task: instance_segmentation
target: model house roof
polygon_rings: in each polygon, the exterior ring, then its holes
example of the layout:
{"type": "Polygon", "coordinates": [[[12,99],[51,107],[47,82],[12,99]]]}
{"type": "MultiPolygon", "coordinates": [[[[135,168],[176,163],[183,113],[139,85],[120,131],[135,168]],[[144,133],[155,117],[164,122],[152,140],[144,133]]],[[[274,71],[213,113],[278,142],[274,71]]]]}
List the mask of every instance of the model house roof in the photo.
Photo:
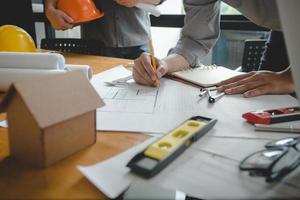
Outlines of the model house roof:
{"type": "Polygon", "coordinates": [[[7,108],[15,95],[19,94],[21,98],[33,116],[40,128],[45,128],[55,124],[72,118],[93,110],[105,104],[103,102],[86,77],[82,72],[76,71],[63,74],[55,75],[51,75],[41,78],[33,79],[29,81],[20,81],[13,84],[12,85],[0,105],[0,112],[4,112],[7,108]]]}

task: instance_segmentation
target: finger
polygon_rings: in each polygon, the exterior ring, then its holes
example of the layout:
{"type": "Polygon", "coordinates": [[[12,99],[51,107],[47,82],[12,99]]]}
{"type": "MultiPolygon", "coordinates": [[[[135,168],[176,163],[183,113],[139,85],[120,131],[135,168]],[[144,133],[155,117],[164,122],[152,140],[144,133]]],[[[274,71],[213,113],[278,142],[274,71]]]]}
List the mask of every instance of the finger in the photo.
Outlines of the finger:
{"type": "Polygon", "coordinates": [[[67,23],[65,23],[63,24],[62,25],[60,29],[62,30],[66,30],[74,28],[73,27],[73,25],[67,23]]]}
{"type": "Polygon", "coordinates": [[[264,83],[261,81],[257,82],[259,81],[254,81],[252,82],[248,82],[244,84],[239,85],[234,87],[229,88],[224,91],[227,94],[232,95],[237,94],[241,94],[247,91],[251,90],[255,88],[257,88],[263,85],[264,83]]]}
{"type": "Polygon", "coordinates": [[[220,82],[219,84],[218,82],[218,86],[226,85],[231,83],[236,82],[243,79],[247,78],[254,75],[255,74],[251,72],[249,73],[238,75],[233,77],[220,82]]]}
{"type": "Polygon", "coordinates": [[[62,28],[66,30],[67,29],[69,29],[73,28],[74,25],[71,23],[69,23],[64,20],[62,23],[62,28]]]}
{"type": "Polygon", "coordinates": [[[151,63],[150,55],[147,53],[143,53],[140,58],[141,58],[141,62],[144,67],[144,68],[153,81],[157,80],[158,78],[156,74],[156,72],[151,63]]]}
{"type": "Polygon", "coordinates": [[[158,79],[159,79],[165,75],[168,71],[166,63],[158,59],[156,59],[157,64],[158,62],[158,67],[156,71],[156,75],[158,79]]]}
{"type": "Polygon", "coordinates": [[[60,19],[60,21],[54,25],[55,29],[60,30],[64,30],[71,29],[73,26],[73,24],[70,24],[66,22],[62,19],[60,19]]]}
{"type": "Polygon", "coordinates": [[[74,20],[69,16],[65,13],[63,13],[63,18],[65,22],[69,24],[73,24],[74,22],[74,20]]]}
{"type": "Polygon", "coordinates": [[[159,79],[165,75],[167,71],[165,67],[164,66],[160,66],[157,70],[156,74],[157,74],[158,79],[159,79]]]}
{"type": "Polygon", "coordinates": [[[146,82],[148,81],[145,81],[142,77],[142,75],[141,77],[139,73],[138,75],[138,72],[134,70],[133,73],[133,79],[134,79],[136,83],[144,85],[150,85],[146,82]]]}
{"type": "Polygon", "coordinates": [[[138,71],[135,71],[135,76],[137,77],[138,81],[140,81],[141,84],[151,86],[158,86],[154,84],[156,83],[155,82],[151,80],[150,81],[145,79],[144,77],[140,75],[138,71]]]}
{"type": "Polygon", "coordinates": [[[257,83],[263,81],[263,79],[261,79],[257,76],[255,75],[251,75],[253,76],[249,76],[243,79],[239,80],[235,82],[230,83],[226,85],[221,86],[221,91],[226,91],[228,89],[236,87],[242,85],[248,85],[248,82],[250,86],[252,84],[250,83],[257,82],[257,83]]]}
{"type": "Polygon", "coordinates": [[[247,98],[252,97],[263,95],[269,93],[270,93],[270,86],[266,85],[263,85],[263,86],[256,88],[252,90],[250,90],[244,93],[243,96],[247,98]]]}
{"type": "Polygon", "coordinates": [[[147,85],[152,85],[153,83],[153,81],[144,68],[140,59],[138,59],[134,61],[135,67],[134,65],[133,71],[136,71],[141,78],[149,84],[147,85]]]}
{"type": "Polygon", "coordinates": [[[246,78],[253,76],[253,74],[247,73],[248,74],[244,74],[233,77],[220,82],[220,83],[217,84],[217,91],[220,92],[224,92],[226,89],[237,86],[237,82],[246,78]]]}

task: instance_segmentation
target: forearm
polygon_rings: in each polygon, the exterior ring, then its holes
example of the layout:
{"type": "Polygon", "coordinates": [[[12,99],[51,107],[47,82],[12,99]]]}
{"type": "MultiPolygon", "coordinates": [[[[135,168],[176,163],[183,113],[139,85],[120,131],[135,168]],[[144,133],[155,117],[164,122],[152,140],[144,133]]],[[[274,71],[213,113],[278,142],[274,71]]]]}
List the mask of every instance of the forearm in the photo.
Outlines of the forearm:
{"type": "Polygon", "coordinates": [[[54,28],[58,30],[64,30],[72,28],[74,24],[72,23],[74,22],[73,19],[64,12],[58,9],[57,8],[57,4],[58,0],[46,0],[45,3],[45,13],[48,19],[53,27],[54,28]]]}
{"type": "Polygon", "coordinates": [[[45,6],[46,10],[51,9],[56,9],[56,5],[58,0],[45,0],[45,6]]]}
{"type": "Polygon", "coordinates": [[[53,16],[54,14],[52,13],[55,13],[57,2],[59,0],[45,0],[45,13],[50,22],[52,23],[52,19],[54,18],[53,16]]]}
{"type": "Polygon", "coordinates": [[[182,55],[189,63],[190,67],[195,67],[199,66],[201,59],[206,56],[215,43],[217,41],[220,29],[219,24],[220,2],[216,0],[208,0],[204,1],[196,0],[191,0],[187,1],[184,1],[184,4],[186,12],[185,20],[185,24],[181,32],[181,36],[176,46],[168,53],[182,55]]]}
{"type": "Polygon", "coordinates": [[[48,19],[50,20],[51,16],[51,13],[55,11],[53,10],[56,10],[57,1],[59,0],[45,0],[45,13],[48,19]]]}
{"type": "Polygon", "coordinates": [[[171,73],[177,71],[190,68],[189,67],[189,64],[186,59],[182,56],[178,54],[173,54],[169,55],[163,59],[162,58],[162,63],[164,63],[167,67],[167,73],[171,73]]]}

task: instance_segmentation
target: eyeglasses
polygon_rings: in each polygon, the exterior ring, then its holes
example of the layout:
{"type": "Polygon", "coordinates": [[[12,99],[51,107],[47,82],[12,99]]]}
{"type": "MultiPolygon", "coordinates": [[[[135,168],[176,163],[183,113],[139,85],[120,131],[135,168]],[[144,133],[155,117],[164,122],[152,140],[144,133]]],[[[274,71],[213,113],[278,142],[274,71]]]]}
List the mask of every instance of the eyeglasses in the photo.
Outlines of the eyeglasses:
{"type": "Polygon", "coordinates": [[[262,176],[266,177],[266,182],[273,182],[279,180],[298,167],[300,163],[300,137],[293,138],[292,137],[288,138],[284,138],[279,140],[275,140],[268,143],[265,146],[266,149],[254,153],[248,156],[241,162],[239,166],[240,170],[245,171],[249,171],[250,176],[262,176]]]}

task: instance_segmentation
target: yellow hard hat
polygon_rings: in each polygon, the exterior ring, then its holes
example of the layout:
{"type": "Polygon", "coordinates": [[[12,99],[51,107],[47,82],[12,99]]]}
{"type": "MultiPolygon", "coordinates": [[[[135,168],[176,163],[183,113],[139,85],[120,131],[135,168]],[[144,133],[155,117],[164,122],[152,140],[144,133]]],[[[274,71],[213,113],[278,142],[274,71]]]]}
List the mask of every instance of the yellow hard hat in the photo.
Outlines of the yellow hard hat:
{"type": "Polygon", "coordinates": [[[4,26],[0,26],[0,53],[1,51],[10,52],[37,52],[36,47],[34,42],[31,36],[23,29],[17,26],[11,25],[2,25],[4,26]]]}

